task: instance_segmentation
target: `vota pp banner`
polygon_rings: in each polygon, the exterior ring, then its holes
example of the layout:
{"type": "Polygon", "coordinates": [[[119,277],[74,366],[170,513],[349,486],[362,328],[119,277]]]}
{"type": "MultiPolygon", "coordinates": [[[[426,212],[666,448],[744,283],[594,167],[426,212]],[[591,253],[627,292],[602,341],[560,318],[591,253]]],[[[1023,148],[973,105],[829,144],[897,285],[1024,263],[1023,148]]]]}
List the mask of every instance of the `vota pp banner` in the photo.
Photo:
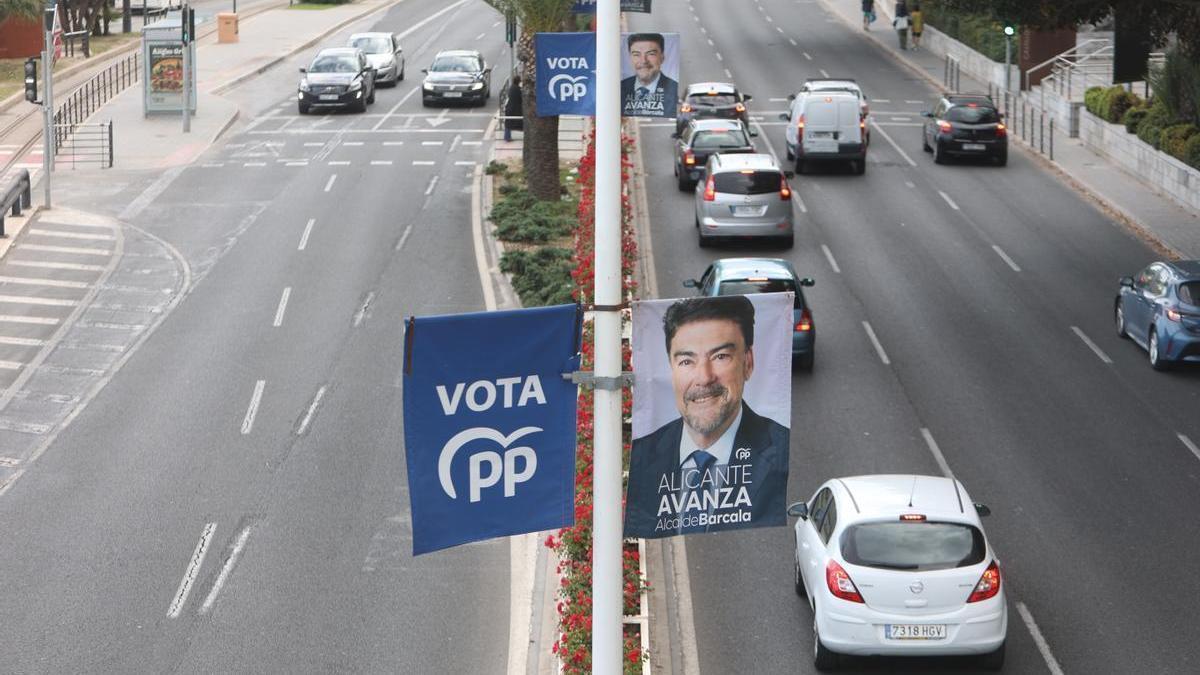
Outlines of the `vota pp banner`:
{"type": "MultiPolygon", "coordinates": [[[[651,6],[652,0],[620,0],[620,10],[624,12],[628,12],[651,13],[651,6]]],[[[572,8],[572,13],[579,14],[592,14],[596,13],[596,4],[597,0],[576,0],[572,8]]]]}
{"type": "Polygon", "coordinates": [[[535,33],[537,105],[537,116],[579,115],[595,116],[595,71],[596,33],[582,33],[535,33]]]}
{"type": "Polygon", "coordinates": [[[411,318],[406,321],[403,386],[404,434],[413,534],[414,556],[473,541],[571,526],[574,521],[574,496],[577,386],[563,377],[578,369],[582,316],[576,304],[551,307],[411,318]]]}

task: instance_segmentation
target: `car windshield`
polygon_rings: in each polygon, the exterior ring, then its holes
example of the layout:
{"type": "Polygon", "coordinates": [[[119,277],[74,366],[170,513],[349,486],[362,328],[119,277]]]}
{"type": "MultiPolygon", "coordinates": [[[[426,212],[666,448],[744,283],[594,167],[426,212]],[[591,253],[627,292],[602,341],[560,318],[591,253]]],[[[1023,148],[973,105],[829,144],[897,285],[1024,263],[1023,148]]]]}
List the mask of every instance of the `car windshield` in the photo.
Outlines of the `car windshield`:
{"type": "Polygon", "coordinates": [[[1200,306],[1200,281],[1196,282],[1190,282],[1182,283],[1179,287],[1178,295],[1181,302],[1195,306],[1200,306]]]}
{"type": "Polygon", "coordinates": [[[711,106],[723,106],[734,105],[737,101],[735,95],[726,93],[720,94],[705,94],[694,94],[688,97],[689,102],[696,105],[711,106]]]}
{"type": "Polygon", "coordinates": [[[986,554],[986,546],[982,532],[975,527],[965,524],[938,522],[906,522],[893,521],[857,524],[848,527],[841,538],[841,552],[847,562],[855,565],[878,568],[920,571],[950,569],[975,565],[983,561],[986,554]]]}
{"type": "Polygon", "coordinates": [[[436,72],[455,72],[468,73],[479,72],[481,69],[477,58],[469,56],[438,56],[429,70],[436,72]]]}
{"type": "Polygon", "coordinates": [[[997,112],[994,108],[986,107],[955,106],[950,108],[946,115],[947,121],[969,124],[986,124],[999,122],[999,117],[997,112]]]}
{"type": "Polygon", "coordinates": [[[782,183],[781,175],[776,171],[752,171],[748,173],[740,171],[736,172],[724,172],[716,173],[714,177],[714,188],[716,192],[725,194],[748,195],[753,195],[773,193],[780,191],[782,183]]]}
{"type": "Polygon", "coordinates": [[[749,145],[748,137],[739,129],[727,129],[729,130],[698,131],[693,135],[691,146],[695,149],[712,150],[744,147],[749,145]]]}
{"type": "Polygon", "coordinates": [[[388,38],[374,37],[360,37],[352,40],[351,46],[358,48],[368,54],[379,54],[391,52],[391,42],[388,38]]]}
{"type": "Polygon", "coordinates": [[[324,55],[316,58],[311,65],[308,70],[313,73],[356,73],[359,69],[356,59],[351,56],[339,55],[324,55]]]}

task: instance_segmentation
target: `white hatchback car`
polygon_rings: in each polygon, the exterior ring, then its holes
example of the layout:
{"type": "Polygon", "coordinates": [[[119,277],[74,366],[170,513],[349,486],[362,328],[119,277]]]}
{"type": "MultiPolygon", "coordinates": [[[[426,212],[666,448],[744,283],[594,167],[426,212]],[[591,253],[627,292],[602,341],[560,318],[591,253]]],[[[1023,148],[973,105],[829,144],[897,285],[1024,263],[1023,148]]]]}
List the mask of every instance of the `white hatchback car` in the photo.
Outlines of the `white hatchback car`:
{"type": "Polygon", "coordinates": [[[1003,667],[1007,622],[1007,606],[998,561],[984,534],[979,517],[989,513],[987,507],[973,502],[957,479],[908,475],[876,475],[832,479],[820,487],[810,501],[790,505],[788,513],[796,518],[795,588],[798,595],[807,596],[814,615],[814,661],[820,671],[837,666],[840,654],[896,656],[978,655],[984,668],[997,669],[1003,667]]]}

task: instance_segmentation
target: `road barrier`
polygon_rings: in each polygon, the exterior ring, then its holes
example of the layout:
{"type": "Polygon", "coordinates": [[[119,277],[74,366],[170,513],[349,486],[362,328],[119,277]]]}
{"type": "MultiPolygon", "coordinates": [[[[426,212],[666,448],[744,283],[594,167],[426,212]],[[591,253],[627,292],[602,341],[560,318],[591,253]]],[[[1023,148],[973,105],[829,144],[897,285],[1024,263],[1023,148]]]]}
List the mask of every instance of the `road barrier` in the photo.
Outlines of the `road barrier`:
{"type": "Polygon", "coordinates": [[[0,237],[5,237],[4,220],[10,209],[13,216],[20,216],[22,208],[31,208],[31,179],[28,169],[22,169],[9,177],[7,186],[0,193],[0,237]]]}
{"type": "MultiPolygon", "coordinates": [[[[54,149],[56,155],[88,118],[107,102],[123,91],[124,89],[140,80],[141,51],[136,51],[128,56],[114,63],[77,88],[65,98],[54,114],[54,149]]],[[[108,135],[110,144],[108,151],[109,156],[107,165],[111,167],[111,123],[109,123],[108,135]]]]}
{"type": "Polygon", "coordinates": [[[73,169],[80,165],[98,165],[103,168],[111,168],[113,164],[113,145],[112,120],[102,123],[80,124],[74,125],[68,130],[56,128],[56,137],[63,136],[63,141],[57,145],[55,161],[56,166],[68,165],[73,169]]]}

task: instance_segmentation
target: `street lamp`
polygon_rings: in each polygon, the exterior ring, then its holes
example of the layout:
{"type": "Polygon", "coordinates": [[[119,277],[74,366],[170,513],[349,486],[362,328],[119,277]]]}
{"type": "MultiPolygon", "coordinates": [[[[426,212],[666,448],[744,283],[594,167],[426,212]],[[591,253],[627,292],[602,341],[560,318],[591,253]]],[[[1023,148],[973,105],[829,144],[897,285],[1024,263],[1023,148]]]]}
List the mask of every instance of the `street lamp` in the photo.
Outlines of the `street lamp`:
{"type": "Polygon", "coordinates": [[[1003,32],[1005,36],[1005,87],[1006,91],[1011,91],[1011,50],[1012,38],[1016,31],[1015,27],[1009,23],[1003,26],[1003,32]]]}

